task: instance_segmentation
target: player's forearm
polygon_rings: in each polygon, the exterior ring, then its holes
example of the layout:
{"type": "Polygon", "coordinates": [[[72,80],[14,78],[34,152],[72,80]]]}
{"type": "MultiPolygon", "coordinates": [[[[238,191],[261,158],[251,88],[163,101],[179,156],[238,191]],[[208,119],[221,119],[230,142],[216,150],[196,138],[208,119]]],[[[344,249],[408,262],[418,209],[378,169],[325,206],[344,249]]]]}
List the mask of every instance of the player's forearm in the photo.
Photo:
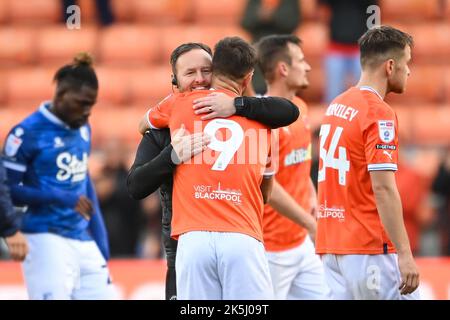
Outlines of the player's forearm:
{"type": "Polygon", "coordinates": [[[278,97],[264,97],[260,98],[254,97],[244,97],[244,108],[241,110],[236,112],[236,115],[243,116],[251,120],[255,120],[268,126],[273,129],[289,125],[297,120],[300,114],[298,107],[290,101],[286,99],[278,97]]]}
{"type": "Polygon", "coordinates": [[[56,205],[68,207],[75,207],[76,203],[78,199],[78,195],[68,192],[52,189],[39,189],[22,185],[15,184],[17,185],[10,185],[11,195],[12,199],[15,204],[19,206],[26,205],[34,206],[55,204],[56,205]]]}
{"type": "Polygon", "coordinates": [[[379,186],[374,186],[374,191],[376,202],[378,212],[383,225],[390,239],[393,243],[399,255],[400,254],[411,254],[410,244],[404,224],[402,212],[402,208],[400,196],[395,185],[381,185],[379,186]]]}
{"type": "Polygon", "coordinates": [[[260,187],[262,193],[263,199],[264,204],[266,204],[270,201],[273,185],[273,180],[274,182],[273,176],[264,177],[260,187]]]}
{"type": "Polygon", "coordinates": [[[316,222],[313,216],[308,213],[291,197],[277,181],[274,181],[273,185],[272,192],[269,203],[275,210],[284,216],[296,223],[302,226],[308,230],[314,230],[316,226],[316,222]]]}

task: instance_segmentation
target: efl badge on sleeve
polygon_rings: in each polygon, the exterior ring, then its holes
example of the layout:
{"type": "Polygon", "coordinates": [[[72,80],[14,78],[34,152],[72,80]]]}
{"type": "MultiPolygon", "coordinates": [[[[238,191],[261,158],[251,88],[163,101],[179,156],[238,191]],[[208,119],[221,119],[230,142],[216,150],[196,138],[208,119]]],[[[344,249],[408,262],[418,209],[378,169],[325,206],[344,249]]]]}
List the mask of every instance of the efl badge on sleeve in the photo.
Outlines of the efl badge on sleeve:
{"type": "Polygon", "coordinates": [[[23,141],[23,140],[13,134],[10,134],[7,139],[6,141],[5,148],[5,152],[6,156],[11,157],[15,156],[23,141]]]}
{"type": "Polygon", "coordinates": [[[395,133],[394,122],[393,120],[380,120],[378,122],[379,136],[381,140],[385,143],[389,143],[393,141],[395,137],[395,133]]]}

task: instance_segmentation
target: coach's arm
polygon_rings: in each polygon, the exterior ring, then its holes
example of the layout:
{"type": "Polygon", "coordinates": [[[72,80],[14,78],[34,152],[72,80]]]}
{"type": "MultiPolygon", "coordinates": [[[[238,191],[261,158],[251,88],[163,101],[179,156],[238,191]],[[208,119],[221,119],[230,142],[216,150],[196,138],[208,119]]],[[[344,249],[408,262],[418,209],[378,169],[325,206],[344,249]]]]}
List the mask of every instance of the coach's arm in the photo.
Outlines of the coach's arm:
{"type": "Polygon", "coordinates": [[[202,133],[187,135],[183,127],[174,134],[172,141],[169,129],[157,130],[150,130],[145,133],[139,145],[134,163],[128,173],[127,184],[129,194],[135,199],[142,199],[154,192],[168,179],[172,179],[172,175],[176,165],[181,163],[191,158],[205,149],[207,144],[210,142],[209,137],[202,133]]]}
{"type": "Polygon", "coordinates": [[[273,129],[286,126],[296,121],[300,115],[300,111],[296,105],[287,99],[279,97],[238,97],[234,98],[219,92],[214,92],[205,97],[194,100],[194,109],[196,114],[206,114],[200,119],[205,120],[216,118],[225,118],[234,115],[241,116],[251,120],[257,121],[273,129]]]}

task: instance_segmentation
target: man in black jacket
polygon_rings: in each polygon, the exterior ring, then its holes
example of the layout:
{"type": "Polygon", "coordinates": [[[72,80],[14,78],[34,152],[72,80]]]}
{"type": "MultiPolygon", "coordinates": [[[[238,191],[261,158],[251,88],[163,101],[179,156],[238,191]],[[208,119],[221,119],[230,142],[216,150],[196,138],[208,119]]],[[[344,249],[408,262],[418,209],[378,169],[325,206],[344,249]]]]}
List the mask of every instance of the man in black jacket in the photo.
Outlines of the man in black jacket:
{"type": "MultiPolygon", "coordinates": [[[[150,129],[144,135],[138,148],[134,163],[129,172],[127,183],[130,195],[136,199],[142,199],[155,191],[160,187],[163,211],[163,239],[166,252],[168,269],[166,277],[166,299],[176,299],[175,261],[177,242],[170,237],[172,210],[172,173],[176,166],[171,156],[173,150],[182,162],[190,158],[203,150],[203,145],[208,142],[200,135],[178,135],[172,142],[169,129],[157,130],[150,129]],[[195,149],[186,146],[197,145],[202,147],[195,149]],[[181,154],[186,150],[190,150],[190,154],[181,154]]],[[[288,100],[281,98],[265,98],[243,97],[234,98],[214,93],[210,98],[195,105],[198,113],[206,113],[204,119],[237,115],[261,122],[273,128],[285,126],[295,121],[299,115],[298,108],[288,100]]],[[[198,43],[187,43],[176,48],[171,55],[171,62],[173,74],[172,82],[180,92],[209,88],[211,80],[211,50],[206,45],[198,43]]],[[[141,133],[148,128],[146,116],[140,124],[141,133]]]]}
{"type": "Polygon", "coordinates": [[[4,237],[9,249],[9,252],[12,259],[19,261],[23,261],[28,253],[28,246],[25,238],[19,230],[19,224],[18,217],[15,213],[13,207],[10,196],[9,189],[6,184],[6,175],[2,160],[0,157],[0,237],[4,237]]]}

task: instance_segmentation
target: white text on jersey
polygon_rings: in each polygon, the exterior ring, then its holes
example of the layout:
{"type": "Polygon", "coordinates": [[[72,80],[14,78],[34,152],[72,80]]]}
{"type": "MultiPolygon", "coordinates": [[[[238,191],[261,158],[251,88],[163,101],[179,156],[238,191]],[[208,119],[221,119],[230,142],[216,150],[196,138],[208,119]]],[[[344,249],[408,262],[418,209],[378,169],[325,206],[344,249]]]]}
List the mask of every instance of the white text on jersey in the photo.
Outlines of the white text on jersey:
{"type": "Polygon", "coordinates": [[[327,116],[334,116],[345,119],[345,120],[352,121],[359,111],[354,109],[355,108],[350,107],[340,104],[331,104],[327,109],[326,113],[324,114],[327,116]]]}
{"type": "Polygon", "coordinates": [[[72,155],[68,152],[64,152],[59,154],[56,160],[57,165],[60,170],[58,172],[56,177],[58,181],[65,181],[71,178],[71,182],[76,182],[84,180],[86,178],[86,174],[88,170],[88,155],[85,153],[83,153],[83,157],[80,161],[76,156],[77,155],[72,155]]]}

